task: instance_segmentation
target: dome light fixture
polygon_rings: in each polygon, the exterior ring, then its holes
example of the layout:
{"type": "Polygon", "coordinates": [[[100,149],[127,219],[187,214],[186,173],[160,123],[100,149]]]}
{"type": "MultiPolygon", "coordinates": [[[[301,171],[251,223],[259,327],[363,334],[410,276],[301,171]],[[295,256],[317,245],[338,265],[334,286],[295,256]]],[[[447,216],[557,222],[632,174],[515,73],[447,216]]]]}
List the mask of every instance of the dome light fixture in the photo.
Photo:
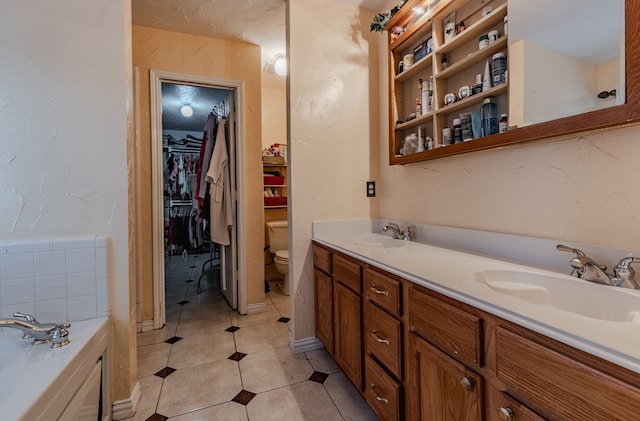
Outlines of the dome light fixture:
{"type": "Polygon", "coordinates": [[[184,104],[181,108],[180,110],[181,114],[185,117],[190,117],[193,115],[193,111],[192,107],[188,104],[184,104]]]}
{"type": "Polygon", "coordinates": [[[274,63],[274,71],[280,76],[286,76],[287,72],[287,63],[285,54],[281,53],[276,55],[276,59],[274,63]]]}

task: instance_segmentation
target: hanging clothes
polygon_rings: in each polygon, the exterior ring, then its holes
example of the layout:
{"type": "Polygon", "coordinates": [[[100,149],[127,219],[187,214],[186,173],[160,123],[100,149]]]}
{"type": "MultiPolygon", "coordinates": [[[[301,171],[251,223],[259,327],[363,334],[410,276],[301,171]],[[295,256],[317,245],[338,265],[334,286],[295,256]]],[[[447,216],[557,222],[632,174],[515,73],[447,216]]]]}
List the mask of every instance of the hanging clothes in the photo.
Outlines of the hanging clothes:
{"type": "Polygon", "coordinates": [[[201,206],[205,198],[207,186],[206,178],[206,174],[209,167],[215,141],[216,127],[218,124],[217,117],[212,113],[210,113],[204,128],[203,137],[200,152],[199,163],[197,175],[197,179],[198,183],[196,193],[196,197],[200,206],[201,206]]]}
{"type": "Polygon", "coordinates": [[[231,196],[229,167],[225,127],[228,120],[222,119],[218,125],[212,156],[211,156],[209,168],[206,175],[206,181],[211,182],[210,189],[210,215],[211,213],[210,224],[211,240],[216,243],[223,245],[230,245],[229,227],[233,225],[233,218],[231,196]]]}

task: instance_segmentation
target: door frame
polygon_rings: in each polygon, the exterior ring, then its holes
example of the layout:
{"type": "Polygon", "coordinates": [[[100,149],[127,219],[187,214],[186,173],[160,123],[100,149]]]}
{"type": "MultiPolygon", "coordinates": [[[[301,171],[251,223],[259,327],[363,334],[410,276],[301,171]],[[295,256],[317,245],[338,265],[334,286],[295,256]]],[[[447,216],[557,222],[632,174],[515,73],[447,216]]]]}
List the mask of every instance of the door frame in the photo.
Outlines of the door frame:
{"type": "MultiPolygon", "coordinates": [[[[186,84],[211,88],[235,90],[236,94],[236,176],[237,195],[236,199],[237,217],[236,224],[238,234],[236,238],[245,239],[245,234],[243,189],[244,183],[244,156],[243,152],[244,126],[243,104],[244,100],[243,81],[238,81],[150,69],[150,103],[151,125],[152,183],[152,233],[154,316],[153,324],[155,330],[163,327],[166,321],[165,307],[164,264],[164,205],[163,182],[162,137],[162,109],[161,86],[163,82],[169,83],[186,84]]],[[[238,244],[237,262],[238,294],[238,310],[242,315],[247,313],[247,304],[246,258],[238,244]]]]}

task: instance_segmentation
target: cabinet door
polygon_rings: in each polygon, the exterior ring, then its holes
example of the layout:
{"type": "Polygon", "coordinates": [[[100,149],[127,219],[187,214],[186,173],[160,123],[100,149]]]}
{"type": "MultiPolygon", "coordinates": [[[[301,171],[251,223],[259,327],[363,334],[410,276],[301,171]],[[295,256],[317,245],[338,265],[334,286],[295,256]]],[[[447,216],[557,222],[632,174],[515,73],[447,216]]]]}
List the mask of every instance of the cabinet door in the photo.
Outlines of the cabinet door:
{"type": "Polygon", "coordinates": [[[362,391],[362,361],[363,351],[362,347],[361,296],[357,294],[338,281],[334,285],[334,358],[345,374],[360,391],[362,391]]]}
{"type": "Polygon", "coordinates": [[[334,350],[333,345],[333,286],[331,277],[316,268],[314,271],[315,297],[315,329],[317,338],[321,341],[329,353],[333,354],[334,350]]]}
{"type": "Polygon", "coordinates": [[[480,377],[414,334],[410,334],[409,347],[409,386],[408,391],[411,404],[409,408],[412,414],[408,419],[431,421],[477,421],[482,420],[483,407],[482,403],[483,391],[483,381],[480,377]]]}

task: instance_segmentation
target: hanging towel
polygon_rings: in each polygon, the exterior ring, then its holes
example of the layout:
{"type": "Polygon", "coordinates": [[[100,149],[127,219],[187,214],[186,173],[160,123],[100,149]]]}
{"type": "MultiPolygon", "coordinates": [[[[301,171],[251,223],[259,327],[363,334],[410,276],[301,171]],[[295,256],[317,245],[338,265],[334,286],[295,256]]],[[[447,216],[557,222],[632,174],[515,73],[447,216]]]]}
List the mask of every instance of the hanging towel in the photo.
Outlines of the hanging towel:
{"type": "Polygon", "coordinates": [[[200,152],[198,169],[197,170],[197,177],[198,183],[196,191],[196,197],[200,205],[203,203],[206,192],[206,174],[209,168],[215,140],[215,127],[217,123],[217,118],[211,113],[210,113],[203,132],[203,138],[200,152]]]}
{"type": "Polygon", "coordinates": [[[227,144],[225,134],[226,119],[222,119],[219,123],[212,155],[210,162],[209,169],[206,174],[206,181],[210,182],[210,203],[211,207],[210,212],[211,217],[210,222],[211,240],[221,245],[230,245],[229,227],[233,225],[233,219],[231,198],[230,179],[228,161],[227,144]]]}

